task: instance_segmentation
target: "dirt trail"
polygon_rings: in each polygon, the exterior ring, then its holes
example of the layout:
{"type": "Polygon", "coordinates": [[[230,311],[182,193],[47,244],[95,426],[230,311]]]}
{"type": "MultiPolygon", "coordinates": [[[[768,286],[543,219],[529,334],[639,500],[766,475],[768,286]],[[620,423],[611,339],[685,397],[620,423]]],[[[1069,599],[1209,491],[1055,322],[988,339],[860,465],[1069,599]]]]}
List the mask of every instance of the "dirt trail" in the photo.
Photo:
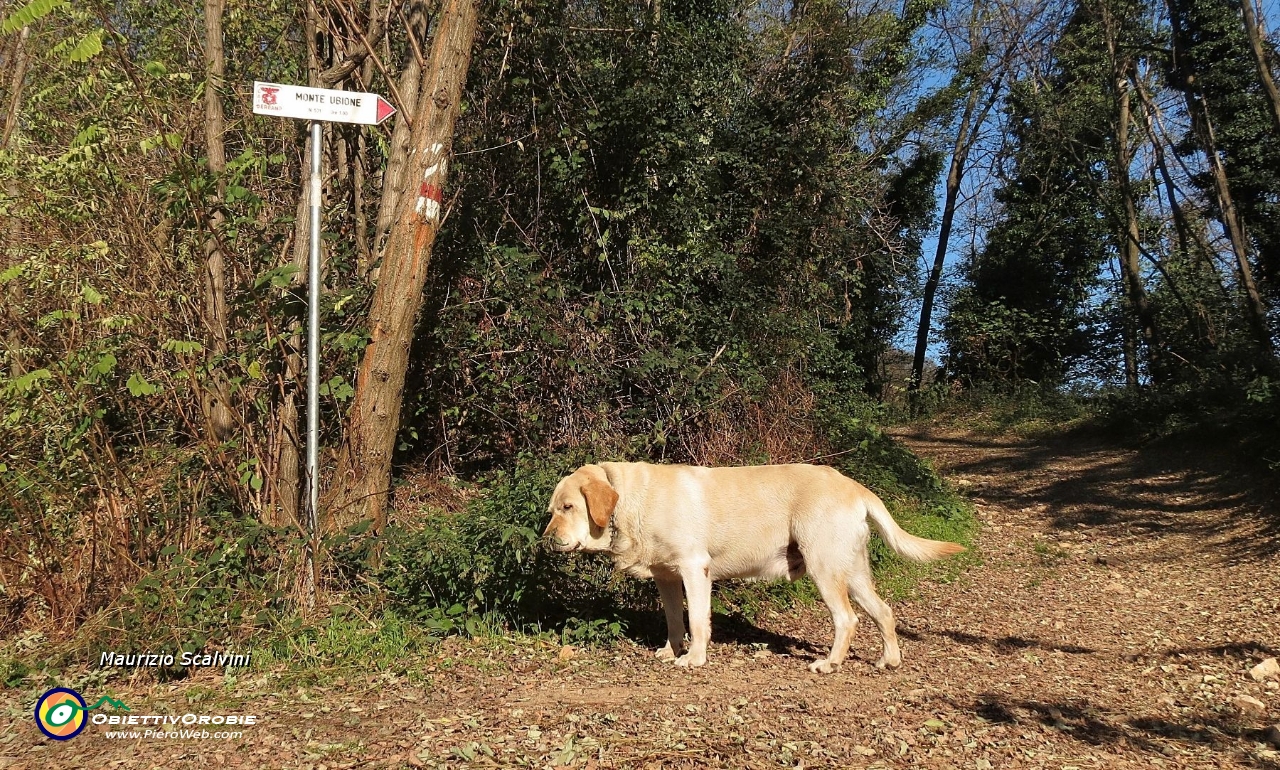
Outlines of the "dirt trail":
{"type": "Polygon", "coordinates": [[[984,526],[977,543],[984,561],[951,584],[922,584],[916,601],[896,603],[905,665],[892,673],[872,669],[880,644],[871,623],[860,623],[853,659],[832,676],[812,676],[805,667],[830,642],[830,624],[821,605],[760,619],[759,627],[717,616],[708,667],[684,672],[654,660],[649,649],[633,644],[567,653],[535,640],[450,641],[401,676],[348,670],[310,685],[258,671],[233,683],[214,678],[115,690],[138,713],[181,713],[202,707],[258,713],[263,720],[236,740],[109,740],[95,727],[64,745],[42,740],[28,715],[0,738],[0,766],[25,767],[414,767],[423,766],[728,767],[1133,768],[1280,768],[1280,754],[1265,742],[1265,727],[1280,721],[1280,681],[1255,682],[1246,671],[1265,657],[1280,656],[1280,504],[1217,452],[1183,449],[1130,450],[1081,436],[1036,440],[994,439],[936,430],[900,436],[975,499],[984,526]],[[1263,703],[1264,713],[1242,712],[1235,700],[1245,694],[1263,703]]]}

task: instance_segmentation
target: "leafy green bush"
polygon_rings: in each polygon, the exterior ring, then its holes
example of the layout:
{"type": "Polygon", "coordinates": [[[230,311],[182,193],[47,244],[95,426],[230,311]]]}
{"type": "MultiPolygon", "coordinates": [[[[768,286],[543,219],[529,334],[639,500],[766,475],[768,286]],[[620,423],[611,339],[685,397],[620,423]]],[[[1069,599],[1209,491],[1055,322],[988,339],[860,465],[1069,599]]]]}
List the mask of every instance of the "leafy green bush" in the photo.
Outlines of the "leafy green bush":
{"type": "Polygon", "coordinates": [[[296,542],[281,531],[223,512],[206,517],[209,535],[197,548],[183,551],[170,544],[161,551],[159,565],[132,585],[95,623],[86,626],[81,640],[94,650],[119,649],[179,652],[231,647],[256,631],[273,627],[283,615],[287,617],[289,573],[281,553],[297,553],[296,542]]]}
{"type": "Polygon", "coordinates": [[[437,631],[477,633],[492,622],[519,629],[571,628],[569,632],[598,637],[618,634],[634,611],[653,604],[653,590],[614,574],[608,557],[557,554],[540,547],[540,535],[547,522],[546,503],[558,479],[587,461],[584,455],[563,454],[537,455],[522,453],[513,470],[496,472],[483,481],[484,492],[461,515],[433,511],[411,529],[399,525],[386,532],[384,561],[378,576],[392,602],[406,615],[437,631]],[[600,617],[619,624],[612,629],[598,624],[600,617]]]}
{"type": "Polygon", "coordinates": [[[1240,446],[1242,455],[1260,460],[1273,468],[1280,466],[1280,387],[1267,375],[1257,375],[1246,382],[1234,381],[1225,377],[1206,377],[1196,380],[1189,379],[1139,391],[1117,390],[1105,393],[1099,400],[1099,413],[1105,425],[1123,434],[1143,439],[1151,439],[1192,434],[1200,436],[1211,435],[1229,438],[1240,446]]]}

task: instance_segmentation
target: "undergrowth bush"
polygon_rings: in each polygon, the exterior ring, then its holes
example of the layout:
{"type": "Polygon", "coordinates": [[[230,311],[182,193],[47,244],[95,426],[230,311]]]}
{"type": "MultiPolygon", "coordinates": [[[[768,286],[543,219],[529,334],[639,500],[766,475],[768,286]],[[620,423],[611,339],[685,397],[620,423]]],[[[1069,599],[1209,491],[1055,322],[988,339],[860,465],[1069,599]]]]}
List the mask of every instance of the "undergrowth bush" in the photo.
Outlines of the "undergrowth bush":
{"type": "Polygon", "coordinates": [[[1028,434],[1053,430],[1090,420],[1097,415],[1098,394],[1030,383],[979,383],[967,388],[961,388],[952,383],[938,383],[920,390],[910,408],[910,413],[901,410],[893,417],[900,421],[920,419],[953,424],[985,434],[1013,433],[1028,434]]]}
{"type": "Polygon", "coordinates": [[[291,555],[300,552],[297,539],[284,530],[269,527],[225,512],[206,514],[208,532],[194,547],[184,551],[168,545],[160,553],[158,565],[131,586],[109,607],[81,627],[77,640],[93,660],[101,650],[162,651],[178,653],[206,649],[233,649],[244,640],[276,626],[289,615],[291,575],[294,565],[291,555]]]}
{"type": "Polygon", "coordinates": [[[1235,382],[1225,378],[1182,381],[1157,389],[1151,388],[1140,391],[1117,390],[1103,394],[1099,401],[1098,411],[1105,425],[1122,434],[1145,440],[1188,435],[1228,437],[1240,446],[1243,454],[1260,460],[1273,468],[1280,467],[1280,384],[1265,375],[1259,375],[1246,382],[1235,382]]]}
{"type": "Polygon", "coordinates": [[[411,527],[396,524],[385,535],[385,557],[377,578],[398,610],[434,631],[475,633],[494,623],[517,629],[568,629],[571,635],[592,628],[600,638],[618,634],[629,616],[653,602],[652,589],[613,573],[610,560],[600,555],[575,556],[550,552],[540,546],[540,535],[547,522],[546,504],[559,478],[589,460],[583,453],[522,454],[513,469],[494,472],[482,482],[484,492],[473,500],[464,514],[430,512],[411,527]],[[606,617],[605,626],[590,624],[606,617]]]}

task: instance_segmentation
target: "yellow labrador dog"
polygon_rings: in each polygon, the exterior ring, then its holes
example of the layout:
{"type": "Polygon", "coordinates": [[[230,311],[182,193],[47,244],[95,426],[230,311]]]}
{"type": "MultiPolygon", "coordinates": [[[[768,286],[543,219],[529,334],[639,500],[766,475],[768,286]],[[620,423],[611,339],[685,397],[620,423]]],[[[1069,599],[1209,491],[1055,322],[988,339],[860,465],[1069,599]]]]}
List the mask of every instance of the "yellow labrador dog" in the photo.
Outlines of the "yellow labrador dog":
{"type": "Polygon", "coordinates": [[[710,634],[712,581],[729,578],[795,579],[810,574],[832,614],[836,635],[828,658],[809,664],[813,673],[831,673],[845,660],[857,620],[849,601],[849,593],[875,621],[883,637],[883,654],[876,667],[897,667],[901,662],[893,613],[875,591],[868,556],[868,517],[894,552],[916,561],[929,561],[965,550],[961,545],[915,537],[899,527],[876,495],[832,468],[803,464],[718,468],[609,462],[583,466],[557,484],[550,503],[551,520],[543,535],[557,551],[611,552],[617,567],[637,576],[655,578],[667,620],[668,642],[657,654],[682,666],[704,666],[710,634]],[[688,600],[691,645],[685,654],[682,585],[688,600]]]}

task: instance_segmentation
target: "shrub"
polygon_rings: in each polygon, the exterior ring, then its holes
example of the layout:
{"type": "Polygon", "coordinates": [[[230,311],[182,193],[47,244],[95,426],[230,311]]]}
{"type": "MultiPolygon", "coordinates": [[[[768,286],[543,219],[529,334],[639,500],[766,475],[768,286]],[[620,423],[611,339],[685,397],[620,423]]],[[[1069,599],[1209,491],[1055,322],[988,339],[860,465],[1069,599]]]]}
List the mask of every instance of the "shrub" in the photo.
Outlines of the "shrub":
{"type": "Polygon", "coordinates": [[[440,632],[475,632],[494,622],[514,629],[564,627],[571,618],[608,618],[622,626],[629,614],[652,603],[651,593],[613,573],[608,557],[593,555],[582,557],[554,553],[540,547],[540,533],[545,526],[547,498],[559,478],[588,460],[581,454],[536,455],[523,453],[512,470],[495,472],[482,481],[483,491],[462,514],[431,512],[414,527],[395,526],[386,534],[384,562],[377,576],[392,602],[405,614],[440,632]]]}

